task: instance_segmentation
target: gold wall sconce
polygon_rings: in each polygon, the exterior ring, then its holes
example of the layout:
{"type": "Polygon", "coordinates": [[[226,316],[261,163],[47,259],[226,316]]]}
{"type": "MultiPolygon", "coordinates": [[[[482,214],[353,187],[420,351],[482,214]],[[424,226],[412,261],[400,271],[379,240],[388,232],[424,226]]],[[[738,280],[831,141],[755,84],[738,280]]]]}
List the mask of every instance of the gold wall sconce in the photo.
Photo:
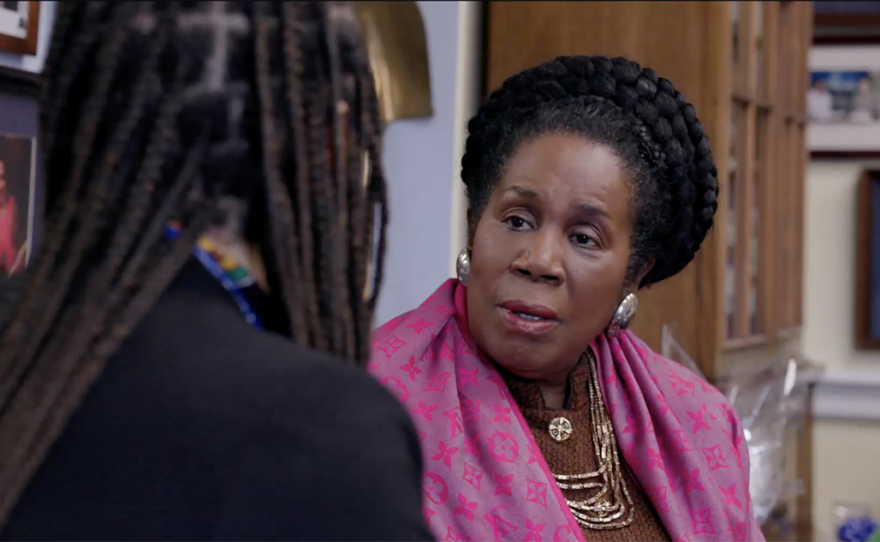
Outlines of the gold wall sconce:
{"type": "Polygon", "coordinates": [[[425,29],[420,10],[414,1],[395,2],[385,1],[354,1],[356,13],[361,24],[373,73],[382,115],[386,125],[403,118],[418,118],[431,117],[433,113],[429,66],[425,29]]]}

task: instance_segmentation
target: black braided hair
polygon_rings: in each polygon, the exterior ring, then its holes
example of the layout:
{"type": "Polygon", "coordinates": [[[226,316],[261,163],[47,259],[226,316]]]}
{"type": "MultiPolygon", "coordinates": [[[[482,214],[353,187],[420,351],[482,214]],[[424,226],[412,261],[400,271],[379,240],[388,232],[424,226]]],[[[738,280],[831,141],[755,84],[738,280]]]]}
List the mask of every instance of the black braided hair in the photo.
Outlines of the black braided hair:
{"type": "Polygon", "coordinates": [[[522,143],[544,133],[571,133],[609,147],[628,170],[633,196],[631,208],[634,230],[627,281],[633,281],[652,259],[655,263],[638,286],[649,286],[678,273],[691,261],[713,223],[719,189],[710,145],[694,109],[667,79],[658,77],[654,71],[624,58],[574,56],[559,58],[512,76],[491,94],[468,124],[469,134],[462,162],[462,178],[466,186],[470,206],[476,217],[482,213],[494,185],[499,179],[507,161],[522,143]]]}
{"type": "Polygon", "coordinates": [[[47,83],[42,96],[41,141],[46,168],[48,222],[42,247],[22,277],[5,285],[0,308],[0,529],[4,525],[16,501],[93,382],[189,258],[197,238],[220,219],[229,198],[246,203],[245,236],[262,251],[272,296],[286,309],[285,333],[304,346],[325,350],[361,367],[367,362],[372,315],[381,282],[386,212],[379,142],[381,127],[371,73],[352,7],[345,3],[265,2],[61,2],[46,68],[47,83]],[[374,255],[371,242],[376,214],[380,217],[378,260],[372,284],[367,284],[367,268],[374,255]],[[170,240],[164,231],[172,219],[183,223],[182,237],[170,240]],[[365,180],[364,168],[367,155],[371,167],[365,180]]]}

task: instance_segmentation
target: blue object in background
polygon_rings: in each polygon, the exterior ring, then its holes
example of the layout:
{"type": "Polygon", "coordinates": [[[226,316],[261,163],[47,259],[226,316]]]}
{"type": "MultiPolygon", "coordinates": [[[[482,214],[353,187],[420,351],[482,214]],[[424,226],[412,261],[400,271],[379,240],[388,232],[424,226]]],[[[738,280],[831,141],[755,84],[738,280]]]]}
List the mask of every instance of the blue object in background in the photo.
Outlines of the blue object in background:
{"type": "Polygon", "coordinates": [[[852,517],[848,519],[840,525],[837,535],[837,540],[843,542],[866,542],[877,529],[878,525],[877,521],[869,516],[864,516],[860,517],[852,517]]]}
{"type": "Polygon", "coordinates": [[[870,79],[872,75],[864,71],[818,71],[810,73],[811,87],[817,80],[823,80],[830,93],[856,93],[858,89],[858,84],[861,79],[870,79]]]}

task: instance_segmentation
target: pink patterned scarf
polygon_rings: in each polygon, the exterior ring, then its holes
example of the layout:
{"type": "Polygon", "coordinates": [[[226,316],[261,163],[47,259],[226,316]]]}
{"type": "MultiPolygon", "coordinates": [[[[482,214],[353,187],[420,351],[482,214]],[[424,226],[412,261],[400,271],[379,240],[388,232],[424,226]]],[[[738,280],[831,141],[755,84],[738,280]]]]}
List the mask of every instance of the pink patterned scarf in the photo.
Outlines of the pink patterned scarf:
{"type": "MultiPolygon", "coordinates": [[[[532,542],[585,540],[502,377],[478,352],[470,336],[466,316],[466,288],[451,278],[419,307],[387,323],[375,333],[370,371],[404,403],[417,425],[425,462],[424,487],[426,520],[434,533],[442,541],[522,540],[532,542]]],[[[765,540],[750,510],[748,453],[737,416],[721,393],[676,363],[655,354],[629,331],[608,340],[602,334],[591,346],[596,354],[602,392],[623,457],[674,541],[761,541],[765,540]]]]}

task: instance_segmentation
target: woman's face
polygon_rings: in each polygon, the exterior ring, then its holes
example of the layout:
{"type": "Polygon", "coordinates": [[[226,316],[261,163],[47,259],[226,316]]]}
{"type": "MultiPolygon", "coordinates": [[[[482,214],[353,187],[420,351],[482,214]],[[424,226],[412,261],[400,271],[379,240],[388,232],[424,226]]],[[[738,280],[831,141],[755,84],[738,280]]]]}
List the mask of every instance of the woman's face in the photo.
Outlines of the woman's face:
{"type": "Polygon", "coordinates": [[[632,227],[629,205],[631,193],[619,161],[608,148],[571,135],[544,135],[523,144],[509,160],[477,224],[470,223],[472,256],[467,293],[469,328],[478,346],[500,365],[521,377],[548,382],[562,382],[593,339],[606,328],[625,291],[624,279],[629,261],[632,227]]]}

